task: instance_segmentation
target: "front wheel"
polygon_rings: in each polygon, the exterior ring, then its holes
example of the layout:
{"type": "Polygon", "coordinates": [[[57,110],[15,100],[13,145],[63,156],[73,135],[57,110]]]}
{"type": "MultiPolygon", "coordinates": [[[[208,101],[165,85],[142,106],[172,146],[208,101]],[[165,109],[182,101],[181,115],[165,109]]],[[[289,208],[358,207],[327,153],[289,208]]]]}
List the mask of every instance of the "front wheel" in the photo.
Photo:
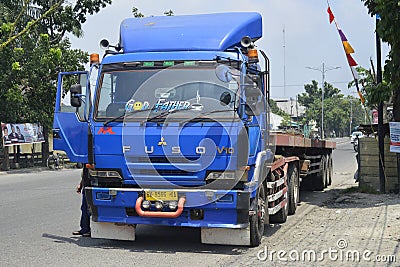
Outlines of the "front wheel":
{"type": "Polygon", "coordinates": [[[253,247],[258,246],[261,242],[262,237],[264,233],[264,225],[267,223],[266,218],[268,218],[267,213],[266,197],[264,185],[262,183],[258,189],[256,198],[252,201],[257,201],[256,205],[253,205],[256,207],[255,214],[251,215],[249,219],[250,225],[250,245],[253,247]]]}
{"type": "Polygon", "coordinates": [[[60,168],[60,169],[64,167],[64,157],[61,155],[59,155],[57,159],[57,167],[60,168]]]}
{"type": "Polygon", "coordinates": [[[55,165],[56,165],[55,159],[53,155],[52,155],[48,157],[47,160],[46,164],[49,169],[55,169],[55,165]]]}

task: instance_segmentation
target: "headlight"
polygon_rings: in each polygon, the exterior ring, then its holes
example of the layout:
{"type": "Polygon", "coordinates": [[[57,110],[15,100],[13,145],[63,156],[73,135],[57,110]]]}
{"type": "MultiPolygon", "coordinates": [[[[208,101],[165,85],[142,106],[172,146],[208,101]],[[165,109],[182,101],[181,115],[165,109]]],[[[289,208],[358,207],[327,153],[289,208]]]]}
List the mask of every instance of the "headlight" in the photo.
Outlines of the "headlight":
{"type": "Polygon", "coordinates": [[[151,202],[147,200],[144,200],[142,203],[142,207],[145,209],[149,209],[151,205],[151,202]]]}
{"type": "Polygon", "coordinates": [[[215,171],[211,172],[207,175],[206,180],[230,180],[247,181],[248,176],[248,172],[246,171],[236,170],[238,171],[215,171]]]}
{"type": "Polygon", "coordinates": [[[168,206],[170,210],[175,210],[176,209],[178,204],[177,201],[172,201],[168,203],[168,206]]]}
{"type": "Polygon", "coordinates": [[[207,177],[206,180],[224,179],[235,179],[235,172],[233,171],[226,171],[222,172],[210,172],[207,177]]]}
{"type": "Polygon", "coordinates": [[[155,207],[157,210],[161,210],[163,208],[164,204],[162,201],[156,201],[155,203],[155,207]]]}

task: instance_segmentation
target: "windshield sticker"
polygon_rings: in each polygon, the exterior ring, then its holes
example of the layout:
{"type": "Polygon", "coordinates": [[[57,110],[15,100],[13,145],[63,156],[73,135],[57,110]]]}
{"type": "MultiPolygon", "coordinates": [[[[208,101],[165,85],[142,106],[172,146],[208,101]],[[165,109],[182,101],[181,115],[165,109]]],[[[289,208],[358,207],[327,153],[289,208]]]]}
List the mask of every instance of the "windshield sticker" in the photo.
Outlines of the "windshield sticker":
{"type": "Polygon", "coordinates": [[[159,99],[163,98],[171,98],[175,97],[176,91],[174,88],[157,88],[155,91],[155,98],[159,99]]]}
{"type": "Polygon", "coordinates": [[[200,97],[199,90],[197,90],[196,97],[196,103],[192,104],[192,108],[190,109],[197,111],[201,111],[203,109],[203,105],[201,104],[200,103],[201,98],[200,97]]]}
{"type": "Polygon", "coordinates": [[[178,110],[189,109],[190,107],[190,102],[186,101],[166,101],[166,99],[159,99],[154,108],[155,112],[162,111],[174,110],[178,110]]]}
{"type": "Polygon", "coordinates": [[[140,102],[142,101],[136,101],[133,99],[131,99],[126,103],[125,108],[126,112],[130,112],[134,111],[143,110],[149,109],[149,105],[150,106],[148,101],[140,102]]]}

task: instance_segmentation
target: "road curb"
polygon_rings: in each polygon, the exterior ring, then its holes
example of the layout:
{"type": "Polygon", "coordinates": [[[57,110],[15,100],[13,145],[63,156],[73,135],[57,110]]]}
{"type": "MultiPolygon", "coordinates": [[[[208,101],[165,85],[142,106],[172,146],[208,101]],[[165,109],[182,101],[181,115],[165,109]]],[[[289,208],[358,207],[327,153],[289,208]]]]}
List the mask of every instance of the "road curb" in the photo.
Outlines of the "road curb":
{"type": "Polygon", "coordinates": [[[0,176],[3,175],[19,174],[36,173],[46,171],[60,171],[78,169],[76,168],[72,168],[66,167],[61,169],[53,170],[50,169],[46,167],[30,167],[30,168],[12,169],[11,169],[8,171],[0,171],[0,176]]]}

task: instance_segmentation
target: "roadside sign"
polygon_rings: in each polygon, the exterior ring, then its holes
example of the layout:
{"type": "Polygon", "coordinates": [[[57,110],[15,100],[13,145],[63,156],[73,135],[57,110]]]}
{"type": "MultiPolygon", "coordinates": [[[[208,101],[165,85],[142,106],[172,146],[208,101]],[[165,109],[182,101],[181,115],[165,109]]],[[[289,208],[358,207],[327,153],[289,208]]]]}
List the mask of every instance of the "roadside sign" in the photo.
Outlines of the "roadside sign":
{"type": "Polygon", "coordinates": [[[390,132],[390,152],[400,153],[400,122],[389,122],[390,132]]]}

